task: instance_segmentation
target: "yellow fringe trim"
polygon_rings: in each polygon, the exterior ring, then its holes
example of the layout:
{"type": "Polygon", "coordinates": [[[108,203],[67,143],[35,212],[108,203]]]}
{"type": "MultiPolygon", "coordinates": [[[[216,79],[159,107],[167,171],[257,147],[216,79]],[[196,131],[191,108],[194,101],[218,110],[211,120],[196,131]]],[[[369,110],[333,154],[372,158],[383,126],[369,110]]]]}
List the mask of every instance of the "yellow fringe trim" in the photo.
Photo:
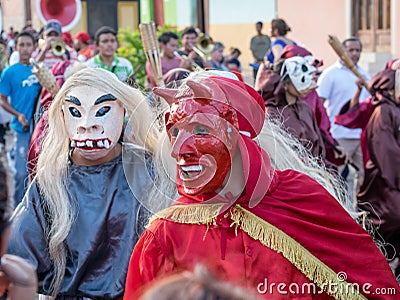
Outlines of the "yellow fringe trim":
{"type": "Polygon", "coordinates": [[[330,268],[321,261],[295,240],[281,230],[252,213],[243,208],[239,205],[235,205],[232,210],[231,217],[237,227],[241,229],[254,239],[259,241],[264,245],[273,250],[283,255],[287,259],[311,281],[318,285],[317,286],[336,299],[367,299],[364,295],[360,294],[358,290],[351,284],[343,280],[339,280],[338,275],[330,268]]]}
{"type": "Polygon", "coordinates": [[[210,225],[214,223],[222,208],[225,204],[188,204],[184,205],[177,205],[171,206],[155,214],[150,220],[148,227],[155,219],[169,219],[173,221],[178,223],[193,224],[199,224],[210,225]]]}
{"type": "MultiPolygon", "coordinates": [[[[301,272],[311,281],[315,283],[319,288],[336,299],[366,300],[367,298],[363,295],[351,284],[342,279],[331,269],[290,236],[271,224],[245,209],[239,205],[235,205],[230,212],[230,216],[233,222],[231,227],[235,226],[236,234],[238,229],[240,229],[247,233],[250,237],[261,242],[265,246],[281,254],[287,259],[301,272]]],[[[158,213],[150,219],[149,226],[155,219],[168,219],[177,223],[205,225],[209,226],[214,223],[224,204],[188,204],[186,205],[177,205],[169,207],[158,213]]]]}

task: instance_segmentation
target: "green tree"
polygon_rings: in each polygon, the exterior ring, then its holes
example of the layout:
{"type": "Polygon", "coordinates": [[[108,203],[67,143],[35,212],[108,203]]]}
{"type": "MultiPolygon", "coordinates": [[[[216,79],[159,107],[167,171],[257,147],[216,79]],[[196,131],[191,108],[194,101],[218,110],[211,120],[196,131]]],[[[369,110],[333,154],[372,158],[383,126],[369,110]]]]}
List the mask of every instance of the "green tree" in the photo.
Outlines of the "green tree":
{"type": "MultiPolygon", "coordinates": [[[[136,73],[135,78],[136,82],[141,89],[144,88],[146,73],[145,68],[146,60],[146,56],[144,52],[140,32],[138,29],[134,30],[133,32],[131,28],[121,28],[118,32],[118,39],[120,43],[120,46],[117,53],[118,55],[127,59],[131,62],[136,73]]],[[[166,25],[165,26],[157,28],[157,36],[166,31],[171,31],[175,33],[180,37],[180,31],[173,27],[166,25]]],[[[180,38],[179,41],[180,44],[180,38]]]]}

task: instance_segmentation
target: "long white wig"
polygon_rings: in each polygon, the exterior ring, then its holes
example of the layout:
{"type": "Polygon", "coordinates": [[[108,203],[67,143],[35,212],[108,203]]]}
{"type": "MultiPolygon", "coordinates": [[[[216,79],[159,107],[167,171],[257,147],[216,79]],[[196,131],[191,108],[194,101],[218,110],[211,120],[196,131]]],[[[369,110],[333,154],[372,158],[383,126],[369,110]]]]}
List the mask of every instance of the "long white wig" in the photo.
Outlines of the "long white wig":
{"type": "Polygon", "coordinates": [[[54,278],[51,284],[51,295],[56,295],[62,283],[65,271],[66,261],[66,250],[64,243],[74,221],[74,206],[73,199],[68,199],[66,183],[69,161],[70,142],[64,122],[62,107],[66,94],[72,89],[79,86],[88,86],[113,95],[121,102],[124,107],[129,120],[125,129],[124,142],[136,145],[151,153],[155,150],[158,132],[153,125],[154,117],[145,97],[139,90],[132,88],[118,80],[116,76],[110,72],[100,69],[86,68],[71,76],[64,84],[56,96],[49,110],[48,128],[41,152],[38,159],[37,170],[37,180],[43,201],[47,208],[50,225],[46,236],[50,258],[54,265],[54,278]],[[131,117],[135,111],[135,118],[131,117]]]}

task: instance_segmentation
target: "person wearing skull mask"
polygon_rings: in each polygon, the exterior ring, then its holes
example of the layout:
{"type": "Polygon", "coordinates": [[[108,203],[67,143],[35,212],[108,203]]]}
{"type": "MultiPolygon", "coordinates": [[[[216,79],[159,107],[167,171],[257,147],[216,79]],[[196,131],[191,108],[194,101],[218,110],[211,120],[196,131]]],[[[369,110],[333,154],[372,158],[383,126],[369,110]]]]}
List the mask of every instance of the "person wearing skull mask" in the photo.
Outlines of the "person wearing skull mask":
{"type": "Polygon", "coordinates": [[[137,222],[140,197],[151,180],[149,176],[148,155],[154,148],[157,132],[151,124],[151,111],[143,94],[123,83],[112,73],[102,69],[93,69],[85,68],[68,78],[57,94],[49,109],[47,132],[38,161],[37,174],[23,200],[17,208],[12,218],[12,225],[8,253],[18,255],[28,260],[35,266],[39,281],[39,293],[63,299],[118,299],[123,295],[126,272],[129,256],[137,239],[137,222]],[[127,123],[124,118],[133,116],[133,111],[139,112],[135,118],[130,118],[127,123]]]}
{"type": "MultiPolygon", "coordinates": [[[[166,116],[166,128],[171,145],[171,156],[175,159],[176,173],[176,183],[180,197],[172,206],[155,213],[147,229],[138,241],[132,254],[128,270],[124,299],[137,299],[144,287],[154,279],[180,270],[192,270],[197,263],[203,264],[221,279],[258,291],[266,299],[281,299],[281,295],[264,286],[265,280],[285,284],[315,284],[321,293],[303,291],[302,299],[317,299],[345,298],[344,290],[350,288],[350,298],[366,299],[362,292],[351,289],[351,283],[370,283],[379,286],[398,288],[396,281],[385,259],[370,237],[353,219],[327,189],[305,174],[289,169],[282,171],[273,169],[271,163],[276,157],[270,157],[259,144],[280,144],[281,137],[272,135],[276,140],[262,141],[265,117],[264,103],[260,95],[249,86],[237,80],[215,76],[198,77],[194,76],[185,80],[179,89],[156,88],[152,91],[166,100],[172,106],[166,116]],[[335,292],[324,287],[324,281],[341,286],[335,292]],[[348,276],[347,281],[338,280],[335,272],[344,271],[348,276]],[[363,270],[366,261],[370,262],[368,273],[363,270]]],[[[285,153],[286,159],[292,159],[285,147],[276,150],[285,153]]]]}
{"type": "Polygon", "coordinates": [[[279,120],[287,130],[291,134],[301,142],[315,157],[319,157],[326,165],[333,168],[332,164],[326,160],[326,153],[322,136],[313,111],[309,105],[299,99],[304,97],[316,88],[316,84],[314,80],[314,73],[317,69],[309,63],[305,57],[295,56],[285,60],[283,63],[280,76],[272,71],[268,71],[268,84],[263,92],[263,96],[268,117],[279,120]]]}
{"type": "MultiPolygon", "coordinates": [[[[315,90],[312,91],[302,98],[300,100],[308,104],[312,109],[323,139],[327,160],[337,166],[343,165],[346,161],[346,153],[339,145],[337,141],[333,138],[330,132],[330,121],[322,101],[315,90]]],[[[316,74],[318,70],[323,64],[323,61],[315,58],[310,51],[305,48],[295,45],[287,45],[283,50],[279,59],[275,61],[273,68],[276,73],[280,74],[283,63],[286,59],[296,56],[304,57],[310,64],[317,68],[316,74]]],[[[268,82],[265,82],[262,70],[256,79],[255,88],[263,96],[264,84],[268,89],[268,82]]]]}

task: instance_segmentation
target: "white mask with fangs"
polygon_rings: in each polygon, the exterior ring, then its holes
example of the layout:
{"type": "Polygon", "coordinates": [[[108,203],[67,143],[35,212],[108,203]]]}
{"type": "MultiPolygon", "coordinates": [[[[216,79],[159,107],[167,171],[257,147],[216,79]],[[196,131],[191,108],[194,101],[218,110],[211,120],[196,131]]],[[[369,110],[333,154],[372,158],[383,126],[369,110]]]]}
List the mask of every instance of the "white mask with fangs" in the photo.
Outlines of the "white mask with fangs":
{"type": "Polygon", "coordinates": [[[64,120],[70,140],[70,146],[77,151],[87,159],[92,160],[97,160],[107,155],[117,144],[122,132],[124,119],[124,108],[114,95],[105,93],[95,88],[84,86],[80,86],[73,89],[67,94],[62,108],[63,110],[64,120]]]}

